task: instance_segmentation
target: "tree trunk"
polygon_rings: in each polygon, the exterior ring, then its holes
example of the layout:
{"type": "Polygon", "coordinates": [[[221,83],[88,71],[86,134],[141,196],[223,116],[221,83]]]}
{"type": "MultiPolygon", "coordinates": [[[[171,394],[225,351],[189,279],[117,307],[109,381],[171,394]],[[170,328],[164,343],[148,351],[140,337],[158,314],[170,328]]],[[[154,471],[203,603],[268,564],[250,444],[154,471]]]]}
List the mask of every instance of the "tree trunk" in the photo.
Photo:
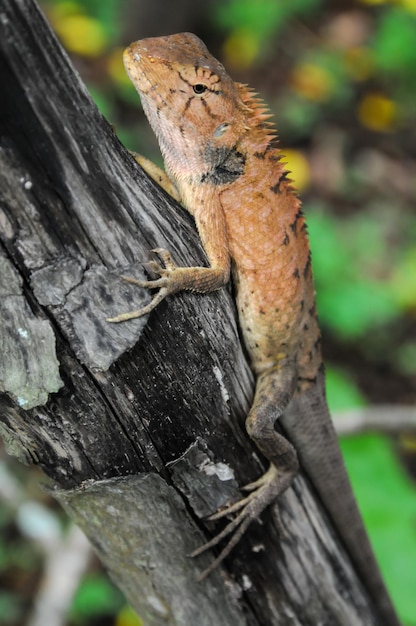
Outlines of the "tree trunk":
{"type": "Polygon", "coordinates": [[[251,527],[224,565],[200,583],[196,577],[214,558],[210,553],[191,560],[187,555],[208,538],[215,526],[202,520],[239,493],[239,487],[261,475],[265,465],[244,431],[244,419],[252,397],[253,380],[239,341],[233,301],[228,290],[204,296],[185,294],[166,300],[150,317],[116,325],[107,323],[105,318],[142,305],[151,295],[120,280],[121,273],[144,277],[142,265],[152,247],[167,246],[179,264],[205,263],[191,218],[143,174],[97,110],[33,0],[2,0],[0,7],[0,124],[1,128],[0,197],[0,343],[2,350],[0,365],[0,429],[9,451],[27,463],[38,463],[54,483],[53,493],[90,539],[112,577],[146,625],[326,625],[376,624],[369,600],[302,475],[280,500],[285,537],[280,539],[272,507],[251,527]]]}

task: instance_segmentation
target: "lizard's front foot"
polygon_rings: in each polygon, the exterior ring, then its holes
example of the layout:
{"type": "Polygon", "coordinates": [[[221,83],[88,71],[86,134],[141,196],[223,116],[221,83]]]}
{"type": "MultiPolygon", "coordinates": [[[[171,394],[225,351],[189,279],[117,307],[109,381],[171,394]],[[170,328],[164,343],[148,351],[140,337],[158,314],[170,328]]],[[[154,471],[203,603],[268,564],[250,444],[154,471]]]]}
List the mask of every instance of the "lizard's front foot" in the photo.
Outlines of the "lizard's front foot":
{"type": "Polygon", "coordinates": [[[149,313],[167,296],[183,288],[183,281],[178,280],[181,268],[177,268],[172,259],[169,251],[163,248],[157,248],[150,251],[159,256],[164,266],[156,261],[151,261],[145,265],[161,278],[147,281],[142,281],[132,277],[126,276],[121,276],[122,279],[127,282],[143,288],[152,289],[159,288],[159,291],[149,304],[137,310],[121,314],[112,318],[107,318],[108,322],[116,323],[141,317],[149,313]]]}
{"type": "Polygon", "coordinates": [[[182,290],[188,290],[203,293],[216,290],[226,284],[229,276],[229,268],[228,257],[215,267],[177,267],[172,260],[169,252],[161,247],[151,251],[159,256],[164,266],[155,261],[149,262],[146,266],[161,277],[154,280],[143,281],[130,277],[121,277],[126,281],[143,288],[152,289],[159,288],[159,291],[149,304],[141,309],[123,314],[106,320],[110,322],[120,322],[140,317],[149,313],[167,296],[182,290]]]}
{"type": "Polygon", "coordinates": [[[271,465],[268,471],[256,481],[244,487],[244,490],[252,492],[248,496],[212,515],[208,518],[210,521],[219,519],[234,513],[238,512],[235,518],[219,533],[215,537],[192,552],[190,556],[194,557],[215,546],[223,539],[231,535],[230,539],[219,555],[203,573],[199,576],[199,580],[203,580],[207,576],[219,565],[241,538],[252,521],[258,518],[266,507],[272,503],[288,486],[293,478],[292,474],[288,475],[287,477],[277,470],[275,466],[271,465]]]}

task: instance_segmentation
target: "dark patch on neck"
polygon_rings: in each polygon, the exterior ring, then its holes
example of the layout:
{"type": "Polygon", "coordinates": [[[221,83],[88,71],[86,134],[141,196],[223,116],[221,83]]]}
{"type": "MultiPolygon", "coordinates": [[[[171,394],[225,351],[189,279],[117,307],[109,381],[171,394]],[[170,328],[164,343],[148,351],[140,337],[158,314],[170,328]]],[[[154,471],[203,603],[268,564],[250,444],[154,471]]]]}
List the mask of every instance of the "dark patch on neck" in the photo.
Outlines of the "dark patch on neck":
{"type": "Polygon", "coordinates": [[[218,186],[233,182],[243,174],[246,160],[245,156],[234,147],[231,150],[227,148],[214,148],[207,146],[204,155],[206,162],[213,164],[213,168],[201,176],[201,182],[206,182],[218,186]]]}

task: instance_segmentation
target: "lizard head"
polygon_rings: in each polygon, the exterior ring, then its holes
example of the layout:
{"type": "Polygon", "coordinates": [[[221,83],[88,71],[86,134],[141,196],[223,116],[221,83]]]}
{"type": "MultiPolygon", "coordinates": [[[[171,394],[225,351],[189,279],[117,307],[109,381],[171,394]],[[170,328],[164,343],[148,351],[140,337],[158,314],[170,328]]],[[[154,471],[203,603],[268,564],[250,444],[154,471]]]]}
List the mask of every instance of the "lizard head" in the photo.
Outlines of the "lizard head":
{"type": "Polygon", "coordinates": [[[242,98],[241,87],[228,76],[222,64],[213,57],[199,38],[189,32],[168,36],[144,39],[131,44],[124,53],[124,63],[129,76],[140,95],[144,111],[158,139],[168,172],[178,180],[199,177],[216,168],[236,146],[247,129],[247,106],[242,98]]]}

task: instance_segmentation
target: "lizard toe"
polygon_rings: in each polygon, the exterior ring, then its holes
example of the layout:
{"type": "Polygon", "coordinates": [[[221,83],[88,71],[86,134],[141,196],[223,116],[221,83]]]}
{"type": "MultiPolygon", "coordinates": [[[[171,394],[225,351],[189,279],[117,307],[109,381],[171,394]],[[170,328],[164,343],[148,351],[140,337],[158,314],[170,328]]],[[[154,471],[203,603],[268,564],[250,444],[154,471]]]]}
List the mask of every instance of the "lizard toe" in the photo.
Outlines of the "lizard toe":
{"type": "Polygon", "coordinates": [[[155,248],[149,251],[157,255],[163,261],[165,268],[170,270],[172,271],[176,269],[176,265],[173,261],[170,253],[167,249],[163,248],[155,248]]]}
{"type": "MultiPolygon", "coordinates": [[[[198,578],[201,580],[211,573],[228,555],[244,534],[251,522],[259,518],[264,509],[270,505],[287,486],[284,481],[281,480],[275,467],[271,466],[269,470],[256,482],[250,484],[251,492],[248,496],[212,515],[207,519],[212,520],[216,520],[239,511],[235,518],[226,525],[224,529],[207,542],[192,552],[190,556],[195,557],[212,548],[219,544],[222,540],[231,535],[231,537],[216,559],[211,564],[198,578]]],[[[279,532],[285,538],[280,515],[276,512],[279,532]]]]}

